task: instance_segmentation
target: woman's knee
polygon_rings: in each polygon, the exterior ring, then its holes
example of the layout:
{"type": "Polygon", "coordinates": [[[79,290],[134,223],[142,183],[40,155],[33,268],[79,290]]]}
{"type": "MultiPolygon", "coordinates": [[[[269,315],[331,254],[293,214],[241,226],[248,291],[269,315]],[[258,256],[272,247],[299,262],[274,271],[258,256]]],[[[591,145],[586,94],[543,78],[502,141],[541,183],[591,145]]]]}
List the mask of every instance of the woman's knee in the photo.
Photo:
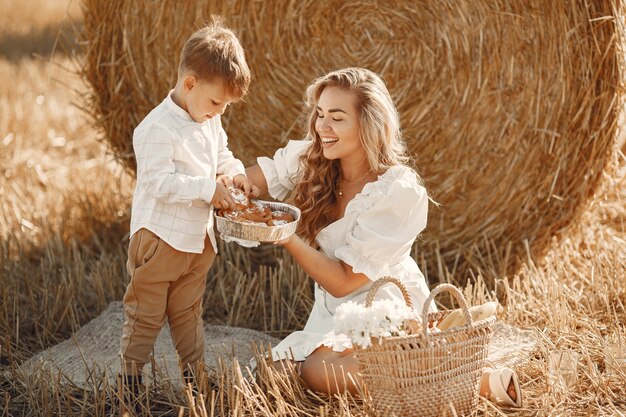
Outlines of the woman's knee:
{"type": "Polygon", "coordinates": [[[300,376],[304,383],[311,389],[318,392],[329,392],[329,381],[327,375],[329,364],[327,361],[321,360],[313,355],[311,355],[303,362],[300,371],[300,376]]]}
{"type": "Polygon", "coordinates": [[[351,355],[343,355],[332,352],[319,351],[312,354],[302,363],[301,374],[301,378],[309,388],[315,391],[327,393],[332,393],[343,392],[347,390],[352,391],[354,385],[351,379],[356,374],[357,368],[356,362],[351,355]]]}

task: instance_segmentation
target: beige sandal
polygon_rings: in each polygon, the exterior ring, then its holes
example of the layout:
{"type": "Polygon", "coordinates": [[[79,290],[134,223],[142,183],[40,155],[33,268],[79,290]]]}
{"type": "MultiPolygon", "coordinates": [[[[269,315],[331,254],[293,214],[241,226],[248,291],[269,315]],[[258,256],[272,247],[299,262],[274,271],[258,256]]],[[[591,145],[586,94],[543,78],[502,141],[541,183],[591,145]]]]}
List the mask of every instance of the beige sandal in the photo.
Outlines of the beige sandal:
{"type": "Polygon", "coordinates": [[[496,404],[519,408],[522,404],[522,396],[518,378],[515,372],[511,368],[506,368],[494,369],[489,376],[489,387],[491,394],[489,399],[496,404]],[[508,389],[512,381],[513,384],[516,398],[514,401],[508,392],[508,389]]]}

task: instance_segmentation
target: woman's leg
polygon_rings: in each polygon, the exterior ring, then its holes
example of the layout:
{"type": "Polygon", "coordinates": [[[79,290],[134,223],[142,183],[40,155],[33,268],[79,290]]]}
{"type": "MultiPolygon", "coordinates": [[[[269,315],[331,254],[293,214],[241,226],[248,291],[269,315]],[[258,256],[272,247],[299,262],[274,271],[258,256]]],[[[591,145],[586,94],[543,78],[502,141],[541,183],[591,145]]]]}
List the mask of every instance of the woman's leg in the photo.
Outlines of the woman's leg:
{"type": "Polygon", "coordinates": [[[358,364],[352,350],[348,349],[342,352],[334,352],[331,348],[324,346],[320,346],[310,355],[306,359],[302,364],[300,375],[302,379],[308,387],[314,391],[333,394],[347,391],[353,394],[357,392],[355,381],[357,380],[358,364]]]}
{"type": "MultiPolygon", "coordinates": [[[[346,390],[353,394],[357,392],[355,381],[357,380],[358,364],[352,350],[346,350],[342,352],[334,352],[331,348],[324,346],[320,346],[309,356],[301,363],[300,374],[302,379],[310,389],[318,392],[331,393],[345,392],[346,390]]],[[[489,384],[489,377],[494,368],[484,368],[481,379],[480,390],[480,395],[487,398],[491,398],[491,390],[489,384]]],[[[507,392],[513,401],[517,401],[517,394],[515,390],[514,382],[511,380],[508,385],[507,392]]],[[[276,363],[276,369],[288,369],[285,364],[280,364],[276,363]]]]}

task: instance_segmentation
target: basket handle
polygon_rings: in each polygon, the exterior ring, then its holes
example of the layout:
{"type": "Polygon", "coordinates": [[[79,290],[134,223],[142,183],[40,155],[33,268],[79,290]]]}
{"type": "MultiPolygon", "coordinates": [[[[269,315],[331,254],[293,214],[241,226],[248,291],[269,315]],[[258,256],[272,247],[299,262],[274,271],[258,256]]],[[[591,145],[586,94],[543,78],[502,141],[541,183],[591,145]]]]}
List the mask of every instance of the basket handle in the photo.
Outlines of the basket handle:
{"type": "MultiPolygon", "coordinates": [[[[457,287],[451,284],[443,283],[434,288],[429,295],[423,306],[422,313],[422,323],[428,323],[428,308],[435,296],[444,291],[449,292],[452,294],[461,307],[463,315],[466,321],[466,324],[471,324],[473,321],[466,301],[463,295],[457,287]]],[[[423,330],[424,335],[428,337],[428,326],[424,325],[423,330]]]]}
{"type": "Polygon", "coordinates": [[[413,308],[413,304],[409,294],[405,286],[399,279],[392,276],[384,276],[376,280],[368,292],[366,302],[366,307],[371,307],[373,301],[376,293],[381,286],[388,283],[393,283],[399,288],[401,292],[405,302],[408,307],[413,308]]]}

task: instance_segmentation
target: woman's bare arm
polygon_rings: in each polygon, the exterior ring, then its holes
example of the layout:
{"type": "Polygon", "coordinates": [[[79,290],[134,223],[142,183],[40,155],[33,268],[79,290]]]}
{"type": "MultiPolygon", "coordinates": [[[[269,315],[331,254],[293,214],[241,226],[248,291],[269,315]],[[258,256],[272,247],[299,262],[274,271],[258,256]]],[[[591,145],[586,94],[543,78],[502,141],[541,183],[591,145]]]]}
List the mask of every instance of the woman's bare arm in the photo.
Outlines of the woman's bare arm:
{"type": "MultiPolygon", "coordinates": [[[[349,294],[369,282],[369,278],[365,275],[360,273],[354,273],[351,267],[340,261],[329,258],[321,252],[316,250],[296,235],[294,235],[287,239],[276,243],[284,246],[306,273],[310,275],[318,284],[332,295],[336,297],[342,297],[349,294]]],[[[269,196],[267,181],[259,165],[255,165],[250,167],[246,168],[246,175],[251,182],[260,189],[260,199],[269,196]]]]}
{"type": "Polygon", "coordinates": [[[296,235],[292,235],[291,237],[278,243],[284,246],[306,273],[310,275],[320,286],[333,296],[338,298],[348,295],[369,282],[369,278],[365,274],[353,272],[352,267],[340,261],[332,259],[321,252],[316,250],[296,235]]]}

